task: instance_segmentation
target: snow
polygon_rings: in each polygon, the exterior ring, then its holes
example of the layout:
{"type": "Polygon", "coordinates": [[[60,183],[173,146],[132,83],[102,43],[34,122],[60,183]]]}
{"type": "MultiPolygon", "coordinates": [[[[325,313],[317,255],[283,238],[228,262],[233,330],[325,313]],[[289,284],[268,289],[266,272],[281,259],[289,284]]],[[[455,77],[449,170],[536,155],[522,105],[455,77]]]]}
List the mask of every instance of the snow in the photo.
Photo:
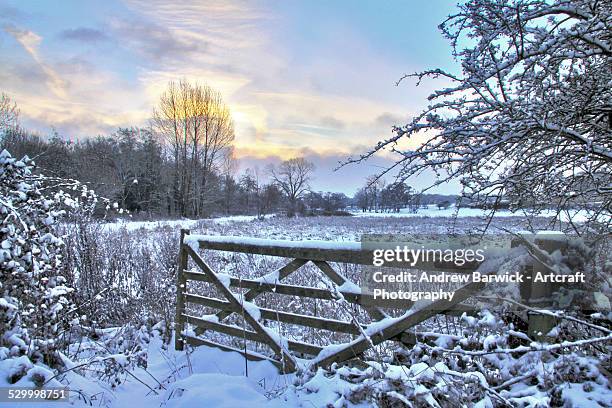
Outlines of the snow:
{"type": "Polygon", "coordinates": [[[200,242],[223,243],[227,243],[243,245],[262,246],[284,248],[304,248],[313,249],[336,250],[361,251],[361,242],[339,241],[309,240],[298,241],[257,238],[233,236],[199,235],[191,234],[184,238],[184,243],[192,247],[198,247],[200,242]]]}
{"type": "Polygon", "coordinates": [[[568,238],[563,232],[559,231],[550,230],[547,230],[543,231],[538,231],[535,235],[535,239],[545,239],[550,241],[565,242],[569,239],[568,238]]]}
{"type": "Polygon", "coordinates": [[[352,282],[347,280],[346,282],[345,282],[337,288],[340,292],[345,293],[357,294],[361,294],[361,289],[359,286],[352,282]]]}
{"type": "MultiPolygon", "coordinates": [[[[344,381],[338,373],[349,372],[353,368],[343,367],[334,374],[327,370],[318,370],[301,385],[294,385],[295,375],[281,375],[269,361],[248,362],[248,378],[245,374],[245,360],[238,353],[224,352],[210,347],[199,347],[188,353],[162,349],[160,339],[156,338],[149,344],[148,371],[136,368],[133,375],[157,391],[157,396],[146,386],[131,378],[113,390],[101,383],[86,379],[74,373],[69,374],[71,389],[80,390],[89,395],[97,395],[96,406],[121,407],[159,406],[168,407],[270,407],[294,407],[307,406],[322,407],[333,406],[344,407],[369,406],[364,403],[351,403],[351,393],[361,385],[344,381]],[[162,383],[163,388],[158,387],[155,378],[162,383]]],[[[424,398],[435,402],[428,389],[417,381],[443,381],[438,376],[439,372],[459,376],[464,374],[449,369],[442,364],[431,366],[423,361],[411,365],[401,366],[390,364],[379,365],[376,370],[384,373],[385,378],[396,379],[405,384],[416,383],[414,393],[423,393],[424,398]]],[[[600,400],[606,396],[604,386],[594,384],[595,392],[585,392],[580,385],[568,384],[563,389],[564,398],[573,402],[574,406],[585,406],[594,405],[593,398],[600,400]]],[[[516,395],[503,394],[514,402],[527,401],[534,403],[545,401],[546,396],[538,394],[531,389],[519,397],[519,385],[516,385],[516,395]]],[[[369,335],[395,322],[399,318],[388,318],[368,326],[365,331],[369,335]]],[[[317,358],[321,359],[346,346],[346,344],[335,344],[325,348],[317,358]]],[[[389,390],[386,395],[401,400],[413,401],[407,393],[389,390]]],[[[21,363],[34,373],[39,372],[46,376],[45,367],[34,367],[26,360],[21,363]]],[[[435,343],[442,348],[451,347],[452,337],[442,337],[435,343]]],[[[57,407],[87,406],[86,402],[78,400],[72,405],[61,403],[53,403],[57,407]]],[[[267,328],[267,332],[278,342],[283,342],[275,329],[267,328]]],[[[245,302],[245,307],[253,314],[253,303],[245,302]]],[[[489,322],[493,316],[488,314],[483,319],[489,322]]],[[[0,364],[0,373],[6,373],[5,367],[0,364]]],[[[117,354],[116,359],[121,363],[122,356],[117,354]]],[[[214,320],[213,315],[202,318],[214,320]]],[[[19,404],[25,407],[37,405],[19,404]]],[[[491,337],[491,347],[495,348],[491,337]]],[[[472,377],[478,373],[468,373],[472,377]]]]}
{"type": "MultiPolygon", "coordinates": [[[[246,215],[237,215],[235,216],[228,216],[205,219],[198,219],[194,220],[188,219],[169,220],[149,221],[133,221],[122,219],[116,221],[103,224],[103,228],[107,230],[116,230],[124,228],[129,231],[142,229],[151,230],[160,228],[185,229],[189,229],[197,227],[200,223],[208,223],[222,225],[244,222],[250,222],[260,219],[256,216],[246,215]]],[[[263,219],[268,219],[276,216],[274,214],[268,214],[261,217],[263,219]]]]}
{"type": "Polygon", "coordinates": [[[253,406],[264,406],[268,401],[255,384],[246,377],[241,377],[212,373],[205,373],[201,374],[195,374],[174,383],[165,393],[165,398],[168,402],[164,406],[168,408],[177,407],[207,407],[230,408],[253,406]]]}
{"type": "Polygon", "coordinates": [[[242,301],[242,305],[247,313],[254,319],[258,321],[262,320],[261,319],[261,313],[259,307],[257,307],[254,303],[246,301],[242,301]]]}
{"type": "Polygon", "coordinates": [[[257,282],[269,284],[273,284],[279,281],[279,270],[275,270],[275,271],[269,273],[265,275],[255,279],[253,279],[257,282]]]}
{"type": "Polygon", "coordinates": [[[337,352],[345,348],[350,344],[356,343],[356,341],[353,341],[349,343],[330,344],[322,348],[322,349],[319,353],[314,359],[310,361],[310,364],[314,366],[318,362],[323,360],[337,352]]]}
{"type": "MultiPolygon", "coordinates": [[[[147,372],[140,368],[133,370],[136,378],[129,377],[114,390],[80,376],[73,371],[69,372],[70,382],[70,389],[80,391],[89,396],[94,396],[93,405],[107,406],[113,408],[154,406],[175,407],[273,407],[288,406],[281,400],[270,400],[265,396],[279,388],[284,389],[291,384],[294,376],[279,374],[277,368],[267,361],[248,362],[248,378],[245,374],[245,361],[239,353],[225,352],[214,348],[204,347],[195,348],[189,357],[186,353],[163,349],[161,340],[156,337],[150,342],[147,372]],[[161,382],[165,389],[159,389],[157,381],[161,382]],[[148,387],[156,389],[156,396],[148,387]]],[[[12,371],[26,369],[29,373],[13,386],[32,387],[31,375],[37,374],[48,380],[54,374],[43,366],[32,364],[26,356],[0,361],[0,388],[11,385],[5,380],[12,371]]],[[[77,392],[73,391],[70,398],[72,403],[62,402],[53,402],[54,407],[71,407],[90,406],[87,402],[79,398],[77,392]]],[[[38,403],[19,403],[20,408],[41,407],[38,403]]],[[[47,387],[62,388],[62,384],[52,379],[47,387]]],[[[10,407],[15,405],[0,402],[0,407],[10,407]]]]}
{"type": "MultiPolygon", "coordinates": [[[[181,370],[178,381],[171,384],[161,395],[145,398],[146,406],[158,406],[165,401],[165,407],[233,407],[250,406],[254,407],[275,406],[269,402],[265,395],[269,388],[275,384],[280,385],[287,385],[290,380],[289,376],[280,375],[277,370],[271,363],[266,361],[248,362],[249,377],[245,377],[245,362],[242,356],[237,353],[230,353],[207,347],[199,347],[189,356],[192,366],[192,375],[185,369],[181,370]]],[[[170,370],[165,360],[169,354],[173,363],[180,367],[186,362],[186,354],[173,352],[167,353],[160,349],[155,349],[149,369],[156,378],[167,378],[170,370]]],[[[137,392],[129,387],[125,387],[125,394],[122,399],[137,402],[133,407],[144,406],[142,397],[143,387],[137,392]]],[[[128,406],[116,403],[115,407],[128,406]]],[[[156,341],[155,348],[160,345],[156,341]]]]}
{"type": "MultiPolygon", "coordinates": [[[[458,209],[453,205],[444,209],[440,209],[435,205],[428,205],[427,208],[419,208],[416,213],[407,208],[400,209],[400,212],[372,212],[352,211],[351,214],[356,217],[408,218],[419,217],[456,217],[460,218],[473,217],[486,217],[490,215],[491,211],[486,209],[462,207],[458,209]]],[[[514,217],[524,217],[529,214],[529,210],[519,210],[514,212],[504,209],[500,209],[495,212],[495,217],[501,218],[514,217]]],[[[573,222],[581,222],[587,219],[588,215],[586,211],[570,211],[573,222]]],[[[536,215],[543,217],[552,217],[559,216],[562,221],[567,221],[567,214],[557,214],[557,212],[551,209],[542,212],[536,215]]]]}
{"type": "Polygon", "coordinates": [[[219,323],[219,317],[215,314],[205,314],[207,315],[202,315],[198,317],[202,320],[205,320],[214,323],[219,323]]]}
{"type": "Polygon", "coordinates": [[[229,289],[231,282],[231,276],[225,273],[216,273],[215,275],[223,285],[224,286],[229,289]]]}
{"type": "Polygon", "coordinates": [[[48,291],[47,296],[52,297],[56,297],[64,295],[70,293],[74,291],[74,290],[75,289],[64,286],[59,286],[52,288],[48,291]]]}

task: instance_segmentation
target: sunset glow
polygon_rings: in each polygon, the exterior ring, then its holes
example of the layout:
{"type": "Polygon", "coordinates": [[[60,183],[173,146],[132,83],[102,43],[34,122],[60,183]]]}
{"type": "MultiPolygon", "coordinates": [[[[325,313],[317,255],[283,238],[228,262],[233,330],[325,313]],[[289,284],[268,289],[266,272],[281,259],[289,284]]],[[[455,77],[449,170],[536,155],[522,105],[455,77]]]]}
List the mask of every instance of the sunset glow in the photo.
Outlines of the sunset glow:
{"type": "MultiPolygon", "coordinates": [[[[437,65],[451,65],[447,45],[434,27],[451,9],[453,2],[386,2],[383,6],[374,2],[355,10],[349,2],[272,2],[194,1],[180,7],[161,1],[124,0],[101,3],[66,1],[58,7],[50,2],[7,1],[0,8],[0,47],[7,58],[0,68],[0,87],[19,104],[23,125],[44,135],[55,129],[62,137],[74,140],[113,133],[118,127],[147,126],[156,102],[169,81],[183,78],[207,84],[220,92],[230,108],[236,129],[236,155],[248,164],[260,166],[306,153],[315,161],[336,163],[391,135],[391,126],[405,123],[425,102],[433,83],[417,88],[409,82],[398,87],[394,84],[404,73],[437,65]]],[[[333,165],[317,166],[317,174],[325,178],[332,174],[333,165]]],[[[360,177],[375,170],[364,166],[356,171],[360,177]]]]}

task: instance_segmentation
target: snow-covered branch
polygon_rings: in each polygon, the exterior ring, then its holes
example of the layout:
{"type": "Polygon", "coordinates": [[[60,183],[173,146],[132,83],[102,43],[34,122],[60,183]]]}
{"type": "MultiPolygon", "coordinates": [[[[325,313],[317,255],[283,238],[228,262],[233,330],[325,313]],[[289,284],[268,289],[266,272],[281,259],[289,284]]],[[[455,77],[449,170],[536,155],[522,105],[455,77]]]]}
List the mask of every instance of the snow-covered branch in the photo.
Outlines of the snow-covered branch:
{"type": "Polygon", "coordinates": [[[443,78],[452,85],[434,91],[429,97],[431,104],[406,125],[394,127],[394,134],[357,158],[349,159],[345,164],[363,162],[379,151],[388,150],[398,155],[397,163],[384,172],[399,171],[397,177],[402,180],[417,176],[426,170],[433,170],[440,180],[461,179],[466,197],[483,205],[504,198],[515,209],[528,207],[537,210],[553,207],[561,214],[578,208],[586,211],[587,227],[608,232],[612,215],[612,92],[609,85],[612,81],[611,58],[612,41],[610,8],[606,3],[589,0],[548,2],[541,0],[527,2],[472,0],[460,5],[460,10],[440,26],[443,33],[450,41],[461,67],[460,75],[437,68],[403,76],[400,81],[414,77],[418,84],[425,79],[443,78]],[[417,147],[409,150],[404,147],[407,141],[424,134],[428,137],[417,147]]]}

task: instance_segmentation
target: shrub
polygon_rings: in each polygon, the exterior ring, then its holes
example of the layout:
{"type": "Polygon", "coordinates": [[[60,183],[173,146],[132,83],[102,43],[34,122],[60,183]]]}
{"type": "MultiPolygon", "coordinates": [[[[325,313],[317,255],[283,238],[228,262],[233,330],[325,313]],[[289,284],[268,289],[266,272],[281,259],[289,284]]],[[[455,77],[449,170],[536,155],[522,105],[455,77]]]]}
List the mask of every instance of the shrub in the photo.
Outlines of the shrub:
{"type": "Polygon", "coordinates": [[[52,366],[58,364],[56,351],[65,347],[65,334],[71,325],[72,315],[77,308],[73,300],[74,291],[59,272],[62,263],[61,250],[64,241],[56,234],[55,225],[67,212],[86,207],[82,204],[95,202],[93,192],[76,182],[47,178],[33,173],[35,165],[27,156],[20,160],[13,158],[5,149],[0,155],[0,330],[0,357],[27,355],[35,361],[43,361],[52,366]],[[79,195],[74,198],[63,188],[69,188],[79,195]]]}

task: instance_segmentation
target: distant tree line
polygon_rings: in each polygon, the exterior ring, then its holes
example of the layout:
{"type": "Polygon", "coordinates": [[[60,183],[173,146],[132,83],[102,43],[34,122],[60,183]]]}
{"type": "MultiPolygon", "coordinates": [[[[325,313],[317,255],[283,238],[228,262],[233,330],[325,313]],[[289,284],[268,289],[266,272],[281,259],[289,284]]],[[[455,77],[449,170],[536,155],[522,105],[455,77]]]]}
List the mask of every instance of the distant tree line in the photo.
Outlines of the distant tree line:
{"type": "Polygon", "coordinates": [[[306,212],[308,206],[304,204],[304,197],[309,191],[314,165],[303,158],[293,158],[263,170],[247,169],[241,175],[236,174],[237,163],[233,153],[234,127],[229,110],[218,92],[205,85],[194,84],[184,81],[170,82],[154,110],[149,128],[120,128],[111,135],[86,138],[79,141],[66,140],[55,132],[48,138],[19,127],[17,106],[6,94],[0,94],[0,150],[6,149],[15,157],[27,156],[35,160],[43,174],[85,182],[100,195],[117,203],[117,207],[143,217],[180,217],[201,218],[216,214],[250,214],[261,215],[274,212],[284,212],[290,216],[306,212]]]}
{"type": "Polygon", "coordinates": [[[416,212],[419,204],[418,199],[413,188],[402,182],[396,182],[385,185],[384,179],[371,177],[366,181],[366,185],[355,193],[355,203],[362,211],[387,212],[398,212],[403,208],[409,207],[416,212]]]}
{"type": "Polygon", "coordinates": [[[307,193],[304,199],[305,211],[306,215],[347,215],[345,208],[352,204],[352,200],[343,193],[335,192],[316,192],[312,191],[307,193]]]}
{"type": "Polygon", "coordinates": [[[420,208],[428,208],[431,206],[441,209],[447,208],[454,204],[466,205],[472,203],[467,199],[459,203],[459,197],[455,195],[450,195],[430,193],[422,193],[406,183],[405,181],[395,181],[387,184],[384,179],[376,175],[372,175],[366,179],[364,186],[359,189],[350,201],[350,204],[363,212],[383,212],[398,213],[401,209],[406,209],[411,212],[417,213],[420,208]]]}
{"type": "MultiPolygon", "coordinates": [[[[122,128],[108,136],[100,136],[75,142],[63,139],[57,133],[47,138],[17,127],[5,131],[0,144],[0,150],[6,149],[16,157],[30,156],[45,174],[82,181],[102,195],[117,203],[119,207],[137,215],[150,218],[161,216],[180,217],[203,217],[215,214],[233,215],[238,214],[262,215],[267,213],[284,212],[288,214],[305,213],[310,207],[305,201],[320,208],[345,208],[348,199],[343,195],[342,204],[322,204],[311,199],[304,200],[310,184],[293,197],[285,193],[283,187],[293,182],[295,176],[291,171],[283,173],[276,168],[271,167],[261,171],[257,169],[247,169],[239,175],[235,172],[236,164],[230,149],[217,166],[207,171],[198,163],[195,170],[182,164],[177,166],[172,155],[168,155],[164,146],[150,129],[138,128],[122,128]],[[185,166],[192,172],[191,176],[184,174],[185,166]],[[277,175],[276,180],[272,176],[273,170],[277,175]]],[[[296,161],[306,161],[303,159],[292,159],[280,164],[277,168],[284,168],[296,161]]],[[[313,195],[334,196],[334,193],[307,193],[313,195]]],[[[302,178],[310,179],[310,170],[302,178]]]]}

